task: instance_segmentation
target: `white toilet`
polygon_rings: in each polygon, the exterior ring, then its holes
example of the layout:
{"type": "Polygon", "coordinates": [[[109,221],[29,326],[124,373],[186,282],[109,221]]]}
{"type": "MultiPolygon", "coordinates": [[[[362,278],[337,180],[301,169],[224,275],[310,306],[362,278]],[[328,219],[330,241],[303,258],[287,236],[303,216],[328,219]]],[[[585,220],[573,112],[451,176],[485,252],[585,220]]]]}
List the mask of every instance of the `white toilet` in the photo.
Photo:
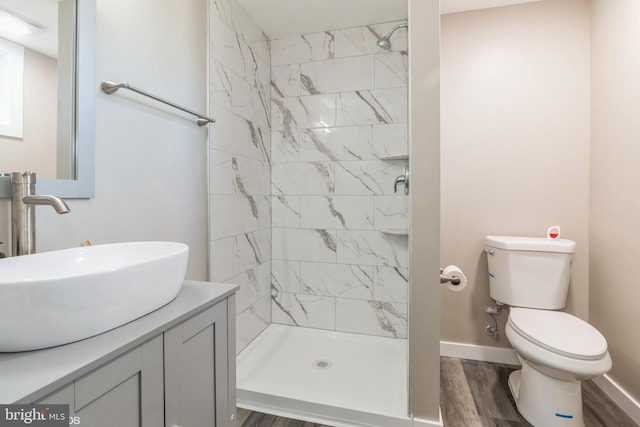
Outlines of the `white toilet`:
{"type": "Polygon", "coordinates": [[[564,239],[554,240],[543,238],[500,236],[486,236],[486,243],[489,277],[490,295],[496,302],[511,306],[505,331],[522,364],[522,369],[512,373],[509,378],[509,385],[520,413],[535,427],[552,427],[559,426],[584,427],[581,386],[580,381],[602,375],[611,369],[612,364],[605,339],[601,333],[589,324],[570,314],[554,310],[565,307],[570,279],[571,258],[575,250],[575,242],[564,239]]]}

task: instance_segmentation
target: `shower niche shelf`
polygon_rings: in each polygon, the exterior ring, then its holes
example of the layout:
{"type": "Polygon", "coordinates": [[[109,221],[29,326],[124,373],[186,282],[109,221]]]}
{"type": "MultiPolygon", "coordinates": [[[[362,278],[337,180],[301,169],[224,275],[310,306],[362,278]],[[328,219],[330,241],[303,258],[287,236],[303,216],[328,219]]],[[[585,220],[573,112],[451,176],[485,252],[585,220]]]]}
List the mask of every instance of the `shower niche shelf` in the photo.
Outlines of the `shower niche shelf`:
{"type": "Polygon", "coordinates": [[[409,154],[407,153],[401,153],[397,154],[387,154],[379,157],[380,160],[408,160],[409,158],[409,154]]]}
{"type": "Polygon", "coordinates": [[[383,234],[393,235],[408,236],[408,229],[406,228],[397,228],[399,229],[393,228],[384,228],[380,230],[383,234]]]}

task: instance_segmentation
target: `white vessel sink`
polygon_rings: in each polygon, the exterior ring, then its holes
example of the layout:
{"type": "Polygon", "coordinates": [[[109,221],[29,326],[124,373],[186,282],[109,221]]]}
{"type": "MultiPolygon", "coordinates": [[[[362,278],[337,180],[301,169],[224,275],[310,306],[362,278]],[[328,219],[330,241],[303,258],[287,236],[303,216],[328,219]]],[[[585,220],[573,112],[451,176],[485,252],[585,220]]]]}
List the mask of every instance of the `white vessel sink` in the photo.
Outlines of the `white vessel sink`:
{"type": "Polygon", "coordinates": [[[0,352],[14,352],[40,349],[64,344],[93,336],[122,325],[155,310],[173,300],[181,288],[185,275],[188,257],[188,246],[182,243],[164,242],[135,242],[129,243],[99,245],[0,259],[0,352]]]}

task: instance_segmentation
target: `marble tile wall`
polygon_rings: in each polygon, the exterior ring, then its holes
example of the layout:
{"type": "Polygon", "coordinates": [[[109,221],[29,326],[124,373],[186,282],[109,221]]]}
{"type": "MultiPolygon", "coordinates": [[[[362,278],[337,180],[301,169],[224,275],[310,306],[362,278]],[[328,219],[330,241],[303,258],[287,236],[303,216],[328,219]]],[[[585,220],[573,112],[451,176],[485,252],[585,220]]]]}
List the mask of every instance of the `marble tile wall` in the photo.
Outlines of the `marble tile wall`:
{"type": "Polygon", "coordinates": [[[271,222],[270,177],[271,173],[270,54],[270,41],[235,0],[210,0],[210,114],[218,120],[209,129],[210,181],[209,185],[210,281],[238,284],[240,288],[236,298],[237,322],[237,351],[239,352],[271,322],[271,222]]]}
{"type": "Polygon", "coordinates": [[[392,51],[384,51],[375,44],[396,22],[304,35],[271,41],[271,107],[272,305],[272,322],[333,330],[405,338],[407,331],[408,236],[383,233],[383,229],[407,229],[408,198],[403,193],[393,194],[393,182],[409,161],[385,159],[407,153],[407,39],[405,30],[396,31],[392,37],[392,51]]]}

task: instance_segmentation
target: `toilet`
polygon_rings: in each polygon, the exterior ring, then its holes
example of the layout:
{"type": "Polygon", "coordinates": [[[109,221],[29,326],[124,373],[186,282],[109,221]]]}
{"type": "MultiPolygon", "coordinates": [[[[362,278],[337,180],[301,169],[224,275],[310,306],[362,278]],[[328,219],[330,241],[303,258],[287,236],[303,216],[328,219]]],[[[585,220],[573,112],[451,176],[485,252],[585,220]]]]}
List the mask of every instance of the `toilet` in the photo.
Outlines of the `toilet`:
{"type": "Polygon", "coordinates": [[[519,370],[512,372],[509,378],[509,385],[518,409],[527,421],[537,427],[552,427],[559,426],[584,427],[582,404],[581,381],[602,375],[611,369],[612,363],[607,347],[607,341],[598,330],[581,319],[564,312],[556,311],[565,307],[570,280],[572,255],[575,251],[575,241],[562,239],[504,236],[486,236],[486,243],[489,277],[490,296],[497,302],[510,307],[505,333],[523,367],[519,370]]]}

